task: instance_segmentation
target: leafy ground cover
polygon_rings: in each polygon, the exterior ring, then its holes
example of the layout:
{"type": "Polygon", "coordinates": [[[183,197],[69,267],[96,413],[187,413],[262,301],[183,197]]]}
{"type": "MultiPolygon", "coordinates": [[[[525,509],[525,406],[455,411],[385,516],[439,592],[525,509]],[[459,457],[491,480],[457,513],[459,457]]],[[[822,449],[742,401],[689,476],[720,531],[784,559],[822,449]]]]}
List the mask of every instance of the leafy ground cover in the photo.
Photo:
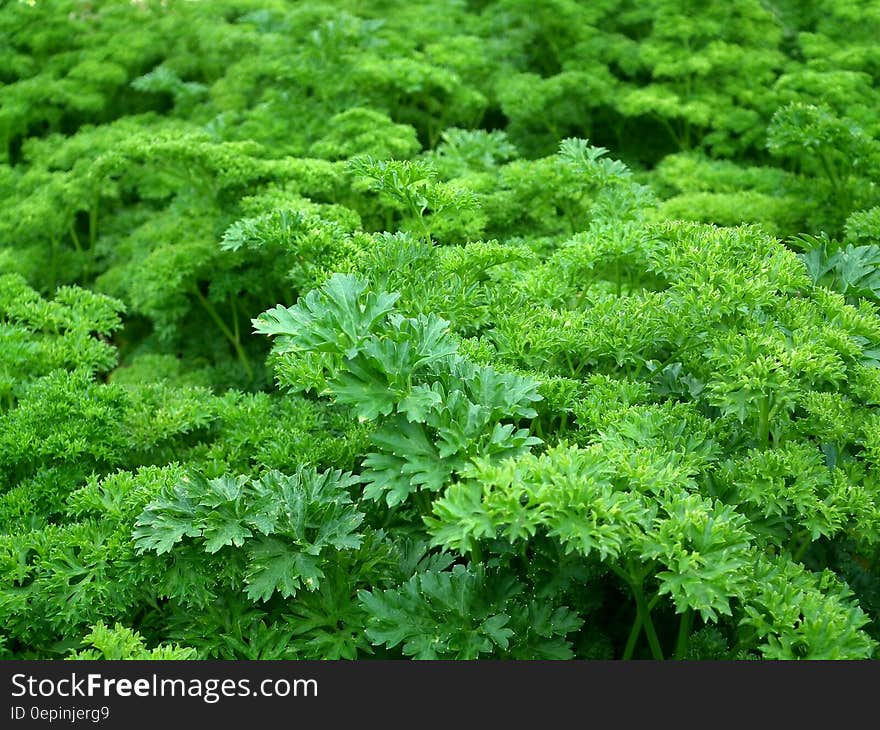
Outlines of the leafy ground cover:
{"type": "Polygon", "coordinates": [[[880,3],[875,0],[674,0],[464,0],[291,2],[284,0],[11,0],[0,9],[0,320],[0,658],[496,658],[859,659],[875,657],[880,639],[880,95],[880,3]]]}

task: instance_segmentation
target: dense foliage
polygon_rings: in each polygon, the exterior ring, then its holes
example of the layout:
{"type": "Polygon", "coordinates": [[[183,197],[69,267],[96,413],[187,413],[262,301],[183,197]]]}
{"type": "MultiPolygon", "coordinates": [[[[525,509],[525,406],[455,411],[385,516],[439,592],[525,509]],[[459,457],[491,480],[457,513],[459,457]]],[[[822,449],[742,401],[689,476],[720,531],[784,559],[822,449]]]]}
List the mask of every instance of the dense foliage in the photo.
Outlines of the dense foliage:
{"type": "Polygon", "coordinates": [[[874,658],[880,638],[880,68],[879,0],[544,0],[308,0],[9,0],[0,11],[0,338],[0,658],[764,658],[874,658]]]}

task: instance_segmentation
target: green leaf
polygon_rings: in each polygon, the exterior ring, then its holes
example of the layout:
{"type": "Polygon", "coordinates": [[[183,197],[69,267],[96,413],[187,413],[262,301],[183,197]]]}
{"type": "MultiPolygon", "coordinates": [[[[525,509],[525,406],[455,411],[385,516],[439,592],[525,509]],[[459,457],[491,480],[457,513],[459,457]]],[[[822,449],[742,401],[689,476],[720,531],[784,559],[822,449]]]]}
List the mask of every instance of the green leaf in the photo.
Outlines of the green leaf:
{"type": "Polygon", "coordinates": [[[293,307],[274,307],[253,321],[255,332],[279,338],[274,348],[277,353],[312,351],[335,353],[347,357],[355,357],[365,339],[380,320],[392,310],[398,294],[365,294],[367,283],[353,276],[334,274],[321,289],[311,291],[293,307]]]}
{"type": "Polygon", "coordinates": [[[295,550],[287,541],[264,536],[248,549],[248,566],[246,578],[248,599],[267,601],[276,591],[284,598],[295,596],[300,588],[305,586],[307,590],[314,591],[319,587],[323,574],[316,560],[295,550]]]}

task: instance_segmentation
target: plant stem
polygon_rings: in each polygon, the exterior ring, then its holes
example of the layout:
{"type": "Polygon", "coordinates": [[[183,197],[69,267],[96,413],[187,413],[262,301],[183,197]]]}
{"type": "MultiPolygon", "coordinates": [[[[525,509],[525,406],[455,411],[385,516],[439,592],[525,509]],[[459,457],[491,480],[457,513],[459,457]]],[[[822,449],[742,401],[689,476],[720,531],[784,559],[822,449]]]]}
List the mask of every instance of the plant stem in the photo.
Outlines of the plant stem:
{"type": "Polygon", "coordinates": [[[797,549],[793,554],[792,558],[794,562],[800,562],[812,543],[811,535],[807,532],[803,531],[805,533],[797,549]]]}
{"type": "Polygon", "coordinates": [[[417,220],[422,232],[424,238],[429,247],[433,245],[433,240],[430,233],[430,230],[425,220],[424,213],[424,209],[417,204],[410,193],[406,193],[405,198],[406,204],[412,217],[417,220]]]}
{"type": "Polygon", "coordinates": [[[69,232],[73,243],[75,248],[78,253],[82,253],[82,247],[77,233],[76,232],[74,222],[72,219],[69,225],[69,232]]]}
{"type": "Polygon", "coordinates": [[[482,551],[479,545],[478,541],[474,540],[471,546],[470,553],[470,561],[481,565],[483,561],[483,556],[482,551]]]}
{"type": "Polygon", "coordinates": [[[57,238],[53,237],[51,243],[50,266],[50,292],[55,292],[57,285],[57,255],[59,243],[57,238]]]}
{"type": "Polygon", "coordinates": [[[636,616],[625,646],[623,659],[631,659],[634,651],[637,639],[641,629],[644,629],[651,651],[652,657],[656,660],[663,660],[663,653],[651,617],[651,611],[660,599],[659,595],[655,595],[649,603],[646,599],[642,584],[645,574],[637,572],[630,563],[628,572],[614,565],[610,566],[611,570],[623,580],[630,588],[636,603],[636,616]]]}
{"type": "Polygon", "coordinates": [[[656,660],[663,660],[663,654],[657,634],[650,615],[650,608],[646,600],[641,583],[634,583],[631,586],[636,602],[637,611],[640,616],[647,639],[651,650],[652,656],[656,660]]]}
{"type": "Polygon", "coordinates": [[[689,641],[694,619],[694,613],[692,609],[688,608],[682,613],[679,625],[679,629],[674,656],[675,660],[683,660],[686,655],[689,645],[689,641]]]}
{"type": "Polygon", "coordinates": [[[540,417],[533,421],[533,433],[539,438],[543,439],[544,434],[543,432],[543,428],[540,417]]]}
{"type": "Polygon", "coordinates": [[[652,116],[660,122],[670,135],[673,140],[680,150],[687,149],[679,135],[667,119],[663,116],[659,114],[653,114],[652,116]]]}
{"type": "Polygon", "coordinates": [[[758,421],[756,436],[759,448],[769,448],[770,397],[769,395],[762,399],[759,406],[758,421]]]}
{"type": "Polygon", "coordinates": [[[233,318],[233,331],[234,337],[236,342],[240,342],[240,332],[239,325],[238,310],[235,297],[233,297],[231,301],[231,306],[233,318]]]}
{"type": "Polygon", "coordinates": [[[839,196],[840,190],[840,186],[838,177],[832,165],[824,151],[820,151],[818,157],[825,173],[834,190],[835,194],[839,196]]]}
{"type": "Polygon", "coordinates": [[[254,372],[247,356],[237,336],[233,333],[222,319],[211,302],[204,296],[198,288],[198,286],[194,286],[192,290],[207,313],[232,345],[236,353],[241,364],[250,380],[254,380],[254,372]]]}
{"type": "Polygon", "coordinates": [[[628,660],[632,659],[637,640],[642,628],[642,623],[641,616],[637,611],[628,637],[622,657],[623,660],[628,660]]]}
{"type": "Polygon", "coordinates": [[[432,503],[425,490],[418,490],[413,493],[416,504],[421,514],[426,515],[430,514],[432,510],[432,503]]]}
{"type": "Polygon", "coordinates": [[[97,198],[93,203],[89,211],[89,245],[94,256],[95,245],[97,237],[98,203],[97,198]]]}
{"type": "Polygon", "coordinates": [[[423,214],[419,214],[419,220],[426,243],[429,247],[433,246],[433,240],[431,234],[430,229],[426,222],[423,214]]]}

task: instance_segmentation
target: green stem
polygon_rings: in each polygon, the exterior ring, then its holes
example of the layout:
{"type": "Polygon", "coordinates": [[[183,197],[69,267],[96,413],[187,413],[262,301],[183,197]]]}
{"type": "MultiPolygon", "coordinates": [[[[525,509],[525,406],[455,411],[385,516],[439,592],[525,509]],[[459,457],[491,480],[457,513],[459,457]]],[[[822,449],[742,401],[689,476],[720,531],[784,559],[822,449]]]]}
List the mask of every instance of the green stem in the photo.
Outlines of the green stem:
{"type": "Polygon", "coordinates": [[[231,306],[233,318],[233,332],[235,341],[240,343],[240,334],[239,323],[238,310],[235,297],[233,297],[231,301],[231,306]]]}
{"type": "Polygon", "coordinates": [[[739,636],[736,643],[726,655],[727,659],[734,659],[740,650],[749,651],[757,638],[758,638],[758,631],[752,628],[745,636],[739,636]]]}
{"type": "Polygon", "coordinates": [[[543,439],[544,434],[543,431],[543,427],[540,418],[533,420],[533,431],[536,437],[543,439]]]}
{"type": "Polygon", "coordinates": [[[632,659],[637,640],[641,632],[642,626],[642,622],[641,615],[637,612],[625,646],[622,658],[624,660],[628,660],[632,659]]]}
{"type": "Polygon", "coordinates": [[[685,147],[679,135],[667,119],[663,116],[659,114],[653,114],[653,115],[669,133],[673,140],[680,150],[684,150],[685,147]]]}
{"type": "Polygon", "coordinates": [[[800,543],[793,555],[792,560],[797,563],[801,561],[812,543],[811,534],[806,533],[800,543]]]}
{"type": "Polygon", "coordinates": [[[51,243],[50,266],[50,292],[55,292],[57,285],[57,254],[59,246],[58,238],[53,237],[51,243]]]}
{"type": "Polygon", "coordinates": [[[241,364],[245,371],[249,380],[254,380],[254,372],[246,353],[243,348],[240,341],[222,319],[213,305],[201,292],[198,288],[198,286],[194,286],[192,290],[204,309],[233,347],[241,364]]]}
{"type": "Polygon", "coordinates": [[[663,653],[651,617],[651,611],[659,601],[660,595],[655,595],[651,601],[647,601],[643,591],[642,582],[646,573],[636,571],[630,562],[628,564],[629,572],[613,565],[609,566],[612,572],[619,576],[624,583],[628,585],[635,599],[636,605],[636,615],[624,650],[623,659],[632,659],[638,637],[643,628],[649,644],[653,658],[657,660],[663,660],[663,653]]]}
{"type": "Polygon", "coordinates": [[[691,147],[691,123],[686,119],[683,123],[684,130],[682,135],[684,144],[684,149],[688,151],[691,147]]]}
{"type": "Polygon", "coordinates": [[[476,540],[471,544],[470,554],[470,558],[471,562],[478,564],[483,564],[483,555],[479,544],[476,540]]]}
{"type": "Polygon", "coordinates": [[[849,189],[845,186],[833,163],[828,159],[827,154],[823,151],[818,154],[823,169],[833,188],[836,201],[844,213],[848,213],[851,207],[850,193],[849,189]]]}
{"type": "Polygon", "coordinates": [[[433,245],[433,240],[431,234],[430,229],[426,222],[423,214],[419,213],[418,217],[424,238],[429,247],[433,245]]]}
{"type": "Polygon", "coordinates": [[[78,253],[82,253],[82,248],[81,243],[75,229],[74,221],[72,220],[69,225],[69,231],[73,245],[78,253]]]}
{"type": "Polygon", "coordinates": [[[408,192],[405,197],[407,205],[410,211],[410,215],[417,220],[422,232],[422,234],[426,242],[429,246],[433,246],[433,240],[430,233],[430,230],[425,220],[424,213],[424,209],[418,205],[408,192]]]}
{"type": "Polygon", "coordinates": [[[650,608],[644,594],[641,583],[632,583],[631,586],[635,599],[638,614],[640,615],[643,626],[651,651],[653,659],[658,660],[663,660],[663,654],[657,634],[651,618],[650,608]]]}
{"type": "Polygon", "coordinates": [[[679,660],[683,660],[687,653],[689,646],[689,641],[694,619],[694,613],[692,609],[688,608],[682,613],[679,625],[679,630],[675,650],[674,659],[679,660]]]}
{"type": "Polygon", "coordinates": [[[91,207],[89,211],[89,245],[94,256],[95,245],[97,237],[98,203],[98,200],[96,199],[91,207]]]}
{"type": "Polygon", "coordinates": [[[840,186],[838,177],[826,154],[821,150],[818,155],[818,156],[824,171],[836,194],[839,195],[840,191],[840,186]]]}
{"type": "Polygon", "coordinates": [[[422,515],[429,515],[432,511],[432,502],[426,491],[422,490],[418,490],[413,493],[417,508],[422,515]]]}
{"type": "Polygon", "coordinates": [[[761,401],[759,407],[756,437],[759,448],[769,448],[770,397],[766,396],[761,401]]]}

